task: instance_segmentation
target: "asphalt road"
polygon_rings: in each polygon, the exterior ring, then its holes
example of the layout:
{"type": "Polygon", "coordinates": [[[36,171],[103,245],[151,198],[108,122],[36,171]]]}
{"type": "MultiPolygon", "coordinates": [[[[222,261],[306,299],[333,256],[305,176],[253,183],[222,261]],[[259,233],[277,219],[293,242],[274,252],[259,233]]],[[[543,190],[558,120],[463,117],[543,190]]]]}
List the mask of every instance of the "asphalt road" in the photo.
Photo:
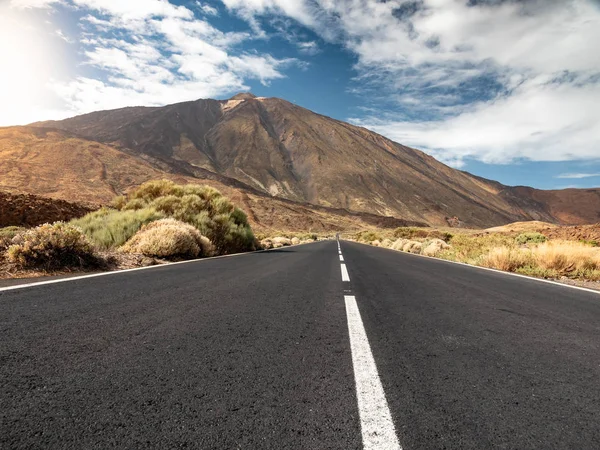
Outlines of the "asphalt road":
{"type": "Polygon", "coordinates": [[[384,442],[390,430],[403,449],[600,449],[600,295],[348,242],[341,242],[342,262],[335,241],[329,241],[284,249],[24,288],[0,291],[0,449],[37,448],[107,449],[112,448],[286,449],[394,449],[394,442],[384,442]],[[345,265],[350,281],[342,281],[341,263],[345,265]],[[354,299],[360,314],[350,317],[354,299]]]}

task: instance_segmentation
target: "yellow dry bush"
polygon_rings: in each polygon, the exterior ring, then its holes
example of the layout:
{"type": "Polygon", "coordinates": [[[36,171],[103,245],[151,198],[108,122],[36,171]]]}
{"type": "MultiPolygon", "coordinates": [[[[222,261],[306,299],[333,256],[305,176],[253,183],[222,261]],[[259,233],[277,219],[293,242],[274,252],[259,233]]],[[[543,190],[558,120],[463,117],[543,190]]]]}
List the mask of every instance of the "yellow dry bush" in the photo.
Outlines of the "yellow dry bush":
{"type": "Polygon", "coordinates": [[[481,257],[477,265],[484,267],[493,268],[498,270],[514,272],[518,269],[532,265],[532,256],[530,251],[503,246],[501,247],[493,248],[486,254],[481,257]]]}
{"type": "Polygon", "coordinates": [[[562,274],[567,274],[573,272],[583,272],[600,270],[600,248],[590,247],[580,243],[564,241],[545,242],[532,250],[538,266],[544,269],[557,271],[562,274]]]}
{"type": "Polygon", "coordinates": [[[213,252],[212,246],[208,238],[202,236],[198,230],[193,226],[171,218],[158,220],[145,226],[122,247],[123,251],[129,253],[140,253],[147,256],[165,258],[196,258],[202,256],[211,256],[213,252]]]}
{"type": "Polygon", "coordinates": [[[56,270],[66,268],[90,268],[102,266],[103,262],[96,253],[91,243],[82,232],[80,228],[61,222],[57,222],[53,224],[45,224],[29,230],[14,237],[6,253],[7,260],[21,268],[39,268],[47,270],[56,270]]]}
{"type": "Polygon", "coordinates": [[[404,246],[410,240],[403,238],[399,238],[392,244],[391,248],[394,250],[402,251],[404,246]]]}

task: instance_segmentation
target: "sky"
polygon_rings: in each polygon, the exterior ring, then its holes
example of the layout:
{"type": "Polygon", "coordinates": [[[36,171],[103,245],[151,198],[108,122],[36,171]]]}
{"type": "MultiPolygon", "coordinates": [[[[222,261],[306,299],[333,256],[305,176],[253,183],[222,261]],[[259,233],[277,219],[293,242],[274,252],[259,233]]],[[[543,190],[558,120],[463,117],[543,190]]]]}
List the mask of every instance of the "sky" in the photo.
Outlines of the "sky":
{"type": "Polygon", "coordinates": [[[59,119],[93,111],[139,105],[156,106],[203,98],[226,99],[239,92],[250,91],[259,96],[283,98],[313,111],[368,128],[403,144],[423,150],[451,166],[510,185],[528,185],[545,189],[600,187],[600,0],[128,0],[0,0],[0,126],[19,125],[41,120],[59,119]]]}

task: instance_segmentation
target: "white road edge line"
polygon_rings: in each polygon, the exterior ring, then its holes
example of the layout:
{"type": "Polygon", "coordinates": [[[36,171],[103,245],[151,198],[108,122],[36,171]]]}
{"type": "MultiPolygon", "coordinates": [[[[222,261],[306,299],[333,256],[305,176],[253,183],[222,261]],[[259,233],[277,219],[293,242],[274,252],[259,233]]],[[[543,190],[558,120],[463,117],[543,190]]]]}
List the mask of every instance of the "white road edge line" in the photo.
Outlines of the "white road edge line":
{"type": "Polygon", "coordinates": [[[363,444],[364,450],[402,450],[397,437],[396,432],[380,378],[376,366],[356,301],[355,296],[344,296],[346,309],[355,381],[363,444]]]}
{"type": "Polygon", "coordinates": [[[344,262],[344,259],[342,254],[339,255],[340,262],[344,262]]]}
{"type": "MultiPolygon", "coordinates": [[[[267,249],[269,250],[264,250],[226,255],[198,259],[176,262],[161,264],[145,267],[110,271],[78,276],[21,284],[10,286],[0,288],[0,293],[2,292],[16,290],[33,287],[60,283],[104,276],[115,275],[132,272],[162,268],[178,265],[203,262],[226,258],[245,256],[257,253],[267,252],[281,249],[267,249]]],[[[302,245],[309,245],[324,241],[316,241],[303,244],[298,244],[291,247],[296,247],[302,245]]]]}
{"type": "Polygon", "coordinates": [[[341,267],[342,281],[347,282],[351,281],[350,280],[346,265],[345,264],[341,264],[341,267]]]}
{"type": "MultiPolygon", "coordinates": [[[[550,280],[543,279],[515,273],[503,271],[496,269],[488,268],[450,260],[405,252],[381,247],[376,247],[383,250],[387,250],[396,253],[398,253],[415,257],[425,258],[443,263],[449,263],[464,266],[469,268],[493,272],[504,275],[521,278],[528,280],[551,284],[558,286],[579,290],[600,295],[600,291],[592,289],[571,285],[550,280]]],[[[353,241],[358,244],[372,247],[371,245],[353,241]]]]}

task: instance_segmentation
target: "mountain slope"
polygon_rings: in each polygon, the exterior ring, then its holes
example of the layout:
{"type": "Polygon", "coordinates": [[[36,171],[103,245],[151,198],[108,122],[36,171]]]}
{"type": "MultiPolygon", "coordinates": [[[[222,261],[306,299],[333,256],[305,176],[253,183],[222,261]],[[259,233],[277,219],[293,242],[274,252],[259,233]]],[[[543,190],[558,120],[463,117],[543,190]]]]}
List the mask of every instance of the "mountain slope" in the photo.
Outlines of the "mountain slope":
{"type": "Polygon", "coordinates": [[[403,218],[437,225],[446,224],[448,218],[457,217],[461,222],[475,226],[491,226],[519,220],[537,220],[567,223],[597,222],[600,209],[600,190],[575,191],[583,198],[576,204],[568,200],[573,196],[559,191],[542,191],[525,188],[512,188],[450,168],[425,153],[396,143],[365,129],[322,116],[283,100],[275,98],[257,98],[250,94],[241,94],[225,101],[201,100],[171,105],[160,108],[131,108],[93,113],[57,122],[46,122],[35,125],[63,129],[89,139],[118,146],[133,154],[152,158],[153,162],[178,173],[184,168],[190,175],[203,176],[202,169],[239,181],[265,193],[291,200],[403,218]]]}
{"type": "MultiPolygon", "coordinates": [[[[208,184],[220,190],[247,211],[254,230],[267,232],[275,230],[320,232],[367,228],[371,226],[396,226],[417,225],[417,223],[367,214],[297,203],[284,199],[276,199],[245,186],[240,182],[203,170],[202,177],[194,176],[185,164],[175,173],[152,158],[143,159],[126,153],[110,145],[88,140],[62,130],[36,127],[10,127],[0,129],[0,189],[12,193],[27,193],[79,203],[77,213],[109,202],[114,197],[148,180],[167,178],[179,183],[197,183],[208,184]]],[[[15,202],[6,204],[12,213],[0,211],[3,221],[2,226],[27,224],[15,210],[15,202]]],[[[37,199],[36,205],[43,205],[43,199],[37,199]]],[[[59,202],[47,202],[52,205],[59,202]]]]}

